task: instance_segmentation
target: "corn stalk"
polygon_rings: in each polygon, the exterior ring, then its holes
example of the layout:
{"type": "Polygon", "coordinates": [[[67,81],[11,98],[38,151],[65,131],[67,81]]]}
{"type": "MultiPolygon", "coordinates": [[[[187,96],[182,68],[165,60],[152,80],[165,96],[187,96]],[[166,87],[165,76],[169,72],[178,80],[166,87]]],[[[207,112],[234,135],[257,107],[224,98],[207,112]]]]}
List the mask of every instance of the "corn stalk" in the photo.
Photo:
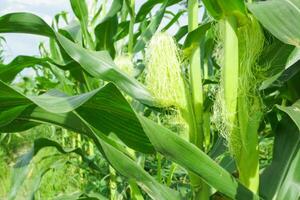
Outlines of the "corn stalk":
{"type": "MultiPolygon", "coordinates": [[[[200,49],[199,45],[192,54],[190,58],[190,85],[192,98],[189,102],[189,108],[187,109],[189,113],[189,138],[192,143],[202,150],[204,149],[203,143],[204,139],[203,120],[203,96],[202,73],[201,66],[200,49]]],[[[194,193],[194,199],[198,200],[202,200],[209,199],[209,191],[208,186],[202,181],[200,177],[197,176],[190,172],[191,183],[193,187],[194,193]]],[[[188,31],[191,32],[198,27],[198,15],[199,9],[198,0],[188,0],[188,31]]],[[[185,94],[188,96],[190,94],[185,94]]]]}

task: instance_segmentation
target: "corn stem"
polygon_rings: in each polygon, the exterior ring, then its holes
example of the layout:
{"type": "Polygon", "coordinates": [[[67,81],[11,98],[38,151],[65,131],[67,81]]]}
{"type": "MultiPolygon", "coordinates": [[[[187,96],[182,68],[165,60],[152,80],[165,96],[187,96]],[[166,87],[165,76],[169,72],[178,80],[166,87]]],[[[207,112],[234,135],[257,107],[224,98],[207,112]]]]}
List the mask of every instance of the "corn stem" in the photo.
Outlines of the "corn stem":
{"type": "MultiPolygon", "coordinates": [[[[189,124],[190,133],[189,134],[190,141],[194,144],[199,148],[203,150],[203,131],[202,127],[203,121],[203,95],[202,76],[200,54],[200,47],[198,47],[193,53],[190,59],[190,84],[192,97],[191,101],[190,108],[192,108],[192,112],[189,111],[190,115],[189,124]]],[[[209,191],[208,187],[202,180],[199,176],[197,176],[190,172],[189,174],[191,179],[191,183],[193,188],[194,200],[202,200],[209,199],[209,191]]],[[[188,31],[190,32],[194,30],[198,27],[198,0],[188,0],[188,31]]]]}
{"type": "Polygon", "coordinates": [[[158,153],[156,154],[157,160],[157,179],[161,184],[162,180],[162,156],[158,153]]]}
{"type": "Polygon", "coordinates": [[[142,193],[141,193],[139,188],[135,180],[132,179],[128,180],[128,181],[130,188],[130,196],[132,200],[144,200],[142,193]]]}
{"type": "Polygon", "coordinates": [[[135,0],[131,0],[130,5],[131,10],[132,8],[132,13],[130,15],[129,33],[128,49],[128,53],[131,54],[133,53],[133,47],[134,31],[135,15],[135,0]]]}
{"type": "Polygon", "coordinates": [[[167,179],[166,185],[169,187],[171,186],[173,176],[175,172],[177,165],[177,164],[172,162],[169,173],[167,179]]]}
{"type": "MultiPolygon", "coordinates": [[[[200,47],[198,47],[193,53],[190,59],[190,84],[192,92],[192,102],[193,108],[195,115],[197,128],[200,134],[194,133],[194,141],[191,141],[197,146],[202,149],[203,147],[203,137],[202,124],[203,118],[202,120],[203,107],[202,109],[203,103],[203,97],[202,74],[201,70],[200,51],[200,47]]],[[[189,32],[193,31],[194,30],[198,27],[198,1],[196,0],[189,0],[188,5],[188,26],[189,32]]]]}
{"type": "Polygon", "coordinates": [[[113,200],[117,200],[118,198],[117,186],[116,177],[117,179],[116,174],[116,172],[113,167],[109,166],[110,178],[109,184],[110,192],[110,199],[113,200]]]}
{"type": "Polygon", "coordinates": [[[226,116],[228,127],[227,127],[230,134],[232,134],[235,125],[236,119],[237,102],[238,92],[238,88],[239,66],[239,53],[238,42],[237,27],[237,23],[235,17],[227,17],[225,20],[225,30],[224,53],[224,65],[222,73],[223,79],[222,77],[222,82],[224,89],[225,111],[227,116],[226,116]]]}
{"type": "Polygon", "coordinates": [[[259,178],[258,151],[258,145],[257,132],[259,124],[260,113],[258,113],[254,116],[249,117],[247,105],[247,96],[243,95],[238,96],[239,87],[239,76],[243,76],[239,72],[239,42],[237,32],[237,22],[235,17],[227,17],[225,20],[225,30],[224,53],[224,67],[222,72],[223,77],[222,82],[224,89],[225,111],[226,112],[227,128],[229,134],[233,142],[241,142],[241,149],[234,149],[235,156],[239,172],[239,178],[243,184],[251,190],[256,193],[258,188],[259,178]],[[235,141],[234,137],[238,137],[239,141],[235,141]]]}
{"type": "Polygon", "coordinates": [[[251,118],[241,119],[242,114],[246,114],[243,105],[245,105],[245,101],[241,100],[242,97],[238,99],[238,110],[239,123],[240,125],[243,123],[246,125],[243,131],[241,125],[240,128],[240,135],[243,148],[241,148],[240,154],[237,160],[237,164],[239,171],[239,178],[242,183],[248,188],[255,193],[259,192],[258,191],[259,183],[259,161],[258,142],[257,131],[259,127],[259,124],[262,113],[258,112],[251,116],[251,118]]]}

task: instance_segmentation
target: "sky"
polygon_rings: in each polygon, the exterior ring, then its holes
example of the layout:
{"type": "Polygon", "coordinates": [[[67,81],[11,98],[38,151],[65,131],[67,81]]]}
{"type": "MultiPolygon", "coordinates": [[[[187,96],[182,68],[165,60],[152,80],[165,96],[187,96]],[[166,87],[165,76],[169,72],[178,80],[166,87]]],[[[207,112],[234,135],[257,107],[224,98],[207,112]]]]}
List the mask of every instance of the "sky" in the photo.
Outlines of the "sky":
{"type": "MultiPolygon", "coordinates": [[[[41,17],[49,24],[51,24],[54,15],[62,11],[67,11],[68,13],[72,13],[70,4],[68,0],[0,0],[0,16],[8,13],[15,12],[30,12],[35,14],[41,17]]],[[[5,57],[7,62],[11,60],[18,55],[39,55],[38,47],[40,42],[42,41],[47,43],[48,38],[40,36],[27,34],[14,34],[10,33],[1,35],[5,37],[7,44],[5,50],[5,57]]],[[[136,11],[143,3],[147,0],[136,0],[136,11]]],[[[184,16],[182,20],[181,18],[181,23],[186,24],[187,19],[184,16]]],[[[175,12],[179,8],[174,6],[170,9],[175,12]]],[[[88,0],[86,1],[92,1],[88,0]]]]}
{"type": "MultiPolygon", "coordinates": [[[[51,24],[53,16],[58,13],[64,10],[67,11],[72,11],[68,0],[0,0],[0,14],[1,16],[8,13],[15,12],[30,12],[36,14],[41,17],[49,24],[51,24]]],[[[48,38],[40,36],[25,34],[14,34],[8,33],[10,34],[3,34],[7,42],[5,56],[6,54],[6,59],[10,60],[14,58],[15,56],[20,55],[38,55],[38,46],[40,41],[44,41],[44,42],[48,41],[48,38]]]]}

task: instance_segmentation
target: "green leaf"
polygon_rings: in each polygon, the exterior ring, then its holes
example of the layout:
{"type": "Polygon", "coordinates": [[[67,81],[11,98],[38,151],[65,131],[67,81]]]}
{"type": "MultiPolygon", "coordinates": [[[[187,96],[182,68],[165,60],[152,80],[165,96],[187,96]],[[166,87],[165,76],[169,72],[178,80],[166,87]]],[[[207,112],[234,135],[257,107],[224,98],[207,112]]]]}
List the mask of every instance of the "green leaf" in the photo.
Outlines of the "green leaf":
{"type": "Polygon", "coordinates": [[[223,14],[220,5],[219,5],[217,0],[203,0],[203,3],[205,7],[208,12],[213,18],[218,20],[219,19],[221,18],[223,14]]]}
{"type": "Polygon", "coordinates": [[[118,26],[118,30],[117,33],[114,38],[115,41],[117,41],[127,36],[129,31],[129,26],[130,22],[128,21],[123,21],[125,22],[121,22],[118,26]]]}
{"type": "Polygon", "coordinates": [[[173,18],[169,21],[169,22],[162,30],[163,32],[168,30],[173,24],[178,23],[179,18],[185,13],[186,13],[186,10],[181,10],[179,11],[175,14],[172,13],[173,18]]]}
{"type": "Polygon", "coordinates": [[[136,43],[134,47],[134,52],[136,53],[140,51],[145,47],[146,43],[150,40],[152,36],[157,30],[163,18],[166,7],[166,3],[164,3],[153,17],[151,20],[150,24],[149,24],[144,32],[143,31],[140,37],[136,43]]]}
{"type": "Polygon", "coordinates": [[[124,132],[133,133],[134,125],[134,119],[138,122],[134,112],[119,91],[113,84],[109,84],[103,88],[82,95],[70,97],[57,92],[45,93],[49,97],[46,102],[42,101],[45,96],[31,97],[26,97],[17,92],[0,81],[1,85],[12,93],[14,98],[5,98],[0,95],[1,105],[7,105],[5,99],[15,103],[21,100],[31,105],[20,114],[17,116],[16,120],[25,120],[43,123],[50,123],[84,134],[92,139],[95,143],[99,151],[103,153],[112,166],[125,176],[131,179],[135,179],[140,186],[151,196],[156,199],[179,199],[178,193],[160,184],[131,159],[124,154],[124,148],[109,138],[99,130],[91,125],[97,121],[98,127],[105,131],[105,122],[110,127],[123,127],[118,130],[108,132],[113,132],[118,136],[126,138],[127,141],[133,139],[132,144],[136,146],[141,152],[149,152],[151,145],[143,145],[143,141],[148,140],[145,136],[135,139],[139,135],[144,135],[143,129],[137,131],[136,134],[126,135],[124,132]],[[65,113],[67,109],[62,110],[62,113],[58,113],[59,109],[50,107],[56,107],[61,108],[69,102],[68,110],[73,111],[65,113]],[[90,109],[102,116],[95,119],[90,115],[91,111],[90,109]],[[129,123],[133,125],[129,131],[125,128],[129,123]],[[31,104],[34,102],[45,109],[43,109],[31,104]],[[114,120],[114,115],[119,118],[114,120]],[[101,110],[105,111],[101,115],[101,110]],[[106,122],[107,119],[113,121],[106,122]]]}
{"type": "Polygon", "coordinates": [[[36,65],[40,65],[45,67],[49,67],[48,62],[47,64],[48,59],[44,58],[39,58],[28,56],[19,56],[7,64],[0,64],[0,80],[7,82],[9,82],[13,81],[16,75],[25,68],[28,67],[32,67],[36,65]]]}
{"type": "Polygon", "coordinates": [[[174,133],[167,129],[142,116],[138,116],[144,129],[151,142],[157,151],[168,158],[184,167],[188,170],[193,172],[198,175],[208,184],[227,196],[233,199],[259,199],[259,197],[254,194],[250,191],[233,177],[224,169],[221,167],[207,155],[202,151],[194,145],[186,141],[178,136],[174,133]]]}
{"type": "Polygon", "coordinates": [[[97,78],[100,78],[106,81],[111,81],[113,82],[126,93],[143,103],[150,105],[154,105],[152,96],[150,94],[144,87],[143,85],[133,78],[129,77],[124,73],[120,71],[106,51],[102,51],[96,52],[87,50],[79,46],[67,39],[63,36],[57,33],[57,38],[60,43],[68,54],[84,68],[88,73],[97,78]]]}
{"type": "Polygon", "coordinates": [[[291,106],[286,107],[277,105],[278,108],[283,111],[290,116],[290,117],[294,122],[297,126],[300,131],[300,100],[299,100],[296,102],[291,106]]]}
{"type": "Polygon", "coordinates": [[[24,105],[20,105],[22,106],[16,105],[15,106],[11,108],[7,107],[9,108],[0,108],[1,112],[0,119],[0,126],[5,126],[9,124],[27,107],[28,106],[24,105]]]}
{"type": "Polygon", "coordinates": [[[117,33],[118,27],[118,20],[117,16],[118,12],[122,9],[123,4],[123,0],[114,0],[111,5],[110,9],[106,15],[95,28],[96,43],[97,41],[96,50],[105,50],[109,51],[111,56],[114,57],[115,53],[114,42],[114,38],[117,33]]]}
{"type": "MultiPolygon", "coordinates": [[[[226,195],[232,198],[242,199],[242,197],[256,198],[256,196],[249,191],[236,180],[229,173],[196,147],[178,136],[174,133],[148,119],[135,114],[135,113],[114,85],[110,84],[101,89],[97,90],[77,96],[67,97],[61,94],[52,92],[47,94],[47,102],[44,102],[46,96],[30,97],[30,100],[26,98],[11,88],[2,83],[4,89],[8,92],[14,93],[8,100],[6,96],[0,96],[1,105],[6,105],[9,99],[8,107],[21,101],[30,105],[34,102],[50,112],[40,109],[28,107],[22,114],[18,115],[16,119],[31,120],[38,122],[46,122],[55,124],[77,132],[84,133],[93,139],[97,145],[97,136],[101,138],[99,150],[101,150],[104,141],[110,145],[104,145],[107,152],[112,145],[116,148],[114,144],[101,132],[105,126],[120,137],[124,136],[123,142],[131,146],[135,144],[134,148],[145,151],[146,146],[142,145],[146,134],[155,148],[157,150],[167,157],[200,176],[210,185],[226,195]],[[128,126],[128,118],[131,124],[137,123],[136,127],[137,131],[139,123],[143,129],[134,134],[126,136],[124,131],[132,132],[134,130],[127,130],[123,128],[117,128],[128,126]],[[99,124],[97,128],[101,130],[97,131],[96,137],[92,128],[93,120],[97,120],[99,124]],[[90,108],[96,113],[102,110],[109,110],[95,119],[91,112],[90,108]],[[73,108],[77,112],[57,113],[60,110],[65,112],[73,108]],[[107,121],[113,118],[114,113],[119,120],[107,121]],[[68,104],[67,109],[61,110],[62,106],[68,104]],[[140,139],[135,140],[138,136],[137,134],[141,135],[140,139]],[[125,109],[120,109],[123,105],[125,109]],[[107,105],[104,100],[108,101],[107,105]],[[128,142],[133,140],[133,143],[128,142]]],[[[114,158],[106,157],[118,170],[123,172],[128,171],[132,172],[136,171],[140,173],[138,169],[124,170],[120,162],[121,159],[113,160],[109,160],[114,158]]],[[[137,178],[136,175],[128,174],[124,176],[131,178],[137,178]]],[[[141,177],[140,181],[145,180],[141,177]]],[[[110,153],[116,154],[116,151],[110,153]]]]}
{"type": "MultiPolygon", "coordinates": [[[[69,39],[78,44],[82,44],[82,34],[81,27],[79,22],[74,20],[74,21],[71,22],[66,26],[58,30],[59,32],[60,33],[69,39]]],[[[52,57],[52,53],[51,51],[51,55],[52,57]]]]}
{"type": "Polygon", "coordinates": [[[171,199],[173,200],[180,199],[178,193],[170,189],[163,185],[158,184],[158,182],[151,176],[147,173],[139,166],[137,167],[136,163],[132,161],[128,158],[124,156],[119,156],[122,155],[118,150],[114,148],[110,145],[106,143],[101,142],[104,151],[106,156],[109,161],[117,171],[123,175],[130,177],[135,180],[139,183],[144,183],[139,185],[143,190],[147,192],[149,196],[153,199],[158,199],[156,200],[163,199],[167,200],[171,199]]]}
{"type": "MultiPolygon", "coordinates": [[[[18,74],[24,69],[33,67],[40,66],[48,68],[52,68],[53,71],[59,72],[58,69],[54,69],[54,67],[56,68],[57,67],[63,70],[69,70],[71,74],[76,80],[81,81],[78,71],[81,69],[80,65],[75,62],[72,60],[68,62],[61,61],[62,58],[57,57],[53,56],[53,59],[52,59],[48,57],[41,58],[29,56],[17,56],[17,57],[13,59],[10,63],[6,64],[0,64],[0,80],[4,81],[9,83],[13,81],[18,74]]],[[[60,81],[62,83],[68,81],[66,80],[62,80],[61,73],[56,73],[57,77],[60,81]]],[[[54,49],[58,47],[53,47],[52,49],[54,53],[54,49]]],[[[55,40],[51,40],[50,44],[55,40]]]]}
{"type": "Polygon", "coordinates": [[[217,0],[219,5],[223,11],[223,12],[225,16],[234,15],[239,18],[243,18],[247,15],[246,8],[244,0],[229,0],[225,1],[221,0],[217,0]]]}
{"type": "Polygon", "coordinates": [[[0,92],[0,103],[1,101],[0,108],[0,126],[4,126],[8,124],[16,118],[31,102],[28,100],[21,97],[20,99],[20,96],[18,92],[12,89],[5,84],[1,81],[0,82],[0,92]]]}
{"type": "Polygon", "coordinates": [[[207,23],[201,24],[200,26],[188,34],[185,40],[183,47],[184,55],[187,57],[192,54],[197,47],[199,47],[201,40],[202,39],[203,39],[206,33],[210,28],[211,27],[211,23],[209,22],[207,23]]]}
{"type": "Polygon", "coordinates": [[[225,0],[227,1],[221,0],[203,0],[203,5],[204,3],[205,7],[211,16],[217,20],[222,19],[220,18],[225,18],[229,16],[233,16],[237,17],[238,21],[240,25],[244,23],[247,19],[247,15],[246,8],[245,4],[243,0],[225,0]]]}
{"type": "Polygon", "coordinates": [[[28,108],[27,112],[22,114],[34,118],[34,117],[48,119],[53,117],[62,125],[66,123],[63,118],[67,118],[71,120],[68,128],[73,128],[73,131],[82,132],[81,127],[86,127],[83,129],[89,129],[78,118],[75,113],[70,112],[75,110],[79,114],[81,119],[88,121],[90,125],[106,134],[113,132],[127,145],[132,148],[145,153],[153,152],[153,148],[143,130],[129,104],[122,96],[118,89],[113,84],[109,84],[102,88],[97,89],[90,92],[74,96],[69,96],[54,90],[43,94],[39,96],[25,96],[23,95],[4,83],[0,81],[0,99],[1,103],[0,110],[6,111],[0,113],[0,121],[2,126],[6,125],[18,117],[21,119],[25,117],[19,114],[27,108],[28,108]],[[34,104],[43,109],[34,110],[34,108],[28,107],[34,104]],[[127,125],[131,123],[131,127],[127,125]],[[9,118],[7,117],[9,112],[9,118]]]}
{"type": "Polygon", "coordinates": [[[137,23],[140,22],[144,21],[146,17],[156,5],[162,3],[166,3],[166,6],[171,6],[181,1],[179,0],[149,0],[145,3],[143,4],[137,13],[135,22],[137,23]]]}
{"type": "Polygon", "coordinates": [[[87,4],[86,4],[85,0],[70,0],[71,6],[73,11],[75,15],[80,21],[81,22],[83,27],[87,30],[88,20],[89,19],[88,12],[87,4]]]}
{"type": "Polygon", "coordinates": [[[79,21],[81,26],[81,30],[83,34],[85,42],[86,47],[93,49],[94,49],[94,42],[93,42],[88,26],[89,28],[89,18],[87,5],[85,0],[70,0],[71,6],[75,15],[79,21]]]}
{"type": "MultiPolygon", "coordinates": [[[[9,199],[15,199],[17,194],[20,189],[20,188],[27,177],[29,172],[30,172],[29,167],[30,162],[31,162],[35,155],[37,155],[40,150],[44,148],[51,147],[55,147],[57,151],[58,151],[63,154],[75,153],[82,157],[84,162],[85,162],[89,165],[88,166],[95,170],[100,170],[100,168],[89,158],[85,154],[82,149],[78,148],[74,149],[65,149],[58,143],[54,141],[50,140],[46,138],[39,138],[34,141],[33,146],[29,152],[28,152],[22,156],[20,158],[15,165],[14,168],[12,176],[12,181],[10,190],[9,195],[9,199]]],[[[43,176],[48,170],[48,168],[44,170],[38,175],[36,175],[37,179],[33,181],[35,186],[34,188],[30,187],[31,189],[32,196],[33,196],[43,176]]]]}
{"type": "Polygon", "coordinates": [[[269,78],[265,79],[260,87],[260,90],[264,90],[275,86],[279,87],[283,85],[283,84],[294,76],[300,70],[299,65],[300,53],[299,49],[291,45],[285,44],[276,39],[275,39],[273,43],[267,46],[263,51],[259,61],[259,66],[270,66],[267,71],[264,72],[264,76],[269,78]]]}
{"type": "Polygon", "coordinates": [[[55,37],[55,34],[51,27],[43,20],[39,17],[33,14],[23,13],[11,13],[0,17],[0,32],[3,33],[12,33],[10,32],[19,33],[24,33],[35,34],[50,37],[55,37]]]}
{"type": "Polygon", "coordinates": [[[7,121],[5,122],[9,122],[5,124],[8,126],[5,126],[1,125],[0,130],[1,133],[16,133],[25,131],[30,129],[36,126],[40,125],[40,123],[34,122],[30,122],[22,120],[19,120],[15,118],[15,115],[13,118],[15,120],[7,121]],[[12,124],[14,124],[14,126],[9,126],[12,124]]]}
{"type": "Polygon", "coordinates": [[[105,16],[101,21],[99,24],[100,24],[115,17],[120,10],[121,10],[123,5],[123,1],[121,0],[113,0],[113,1],[109,10],[105,16]]]}
{"type": "MultiPolygon", "coordinates": [[[[278,107],[282,110],[286,112],[290,115],[291,119],[285,117],[280,123],[275,133],[275,138],[273,154],[273,159],[271,165],[264,170],[261,176],[260,190],[260,194],[263,198],[268,199],[299,199],[300,195],[299,185],[300,183],[299,169],[300,165],[300,154],[299,147],[300,149],[299,115],[299,111],[294,111],[290,108],[278,107]],[[290,120],[292,119],[298,121],[298,127],[290,120]]],[[[300,106],[291,106],[298,109],[300,106]]]]}
{"type": "Polygon", "coordinates": [[[39,109],[35,109],[33,113],[28,117],[21,115],[20,118],[22,119],[26,118],[36,120],[42,122],[46,122],[61,126],[68,129],[81,133],[83,133],[89,137],[92,138],[95,143],[97,148],[102,152],[111,165],[123,175],[129,178],[137,181],[141,188],[143,188],[148,194],[156,199],[179,199],[177,192],[173,191],[168,188],[164,186],[159,184],[156,180],[144,171],[136,162],[132,160],[124,154],[121,147],[118,148],[110,139],[106,138],[103,134],[98,131],[96,134],[102,139],[100,140],[94,136],[94,132],[90,128],[90,126],[85,124],[78,116],[72,113],[64,114],[52,114],[39,109]]]}
{"type": "Polygon", "coordinates": [[[97,26],[95,30],[95,34],[97,39],[97,43],[96,50],[107,50],[113,58],[115,56],[114,39],[115,35],[117,34],[118,26],[118,21],[117,17],[114,17],[110,19],[103,22],[97,26]]]}
{"type": "Polygon", "coordinates": [[[66,194],[60,195],[56,197],[53,198],[53,200],[75,200],[73,199],[80,200],[108,200],[107,198],[98,193],[88,192],[90,193],[76,192],[77,193],[72,192],[71,194],[66,194]]]}
{"type": "Polygon", "coordinates": [[[269,0],[267,1],[257,2],[248,4],[248,8],[252,13],[262,24],[262,25],[276,37],[282,41],[282,42],[296,46],[300,47],[300,31],[299,33],[300,25],[299,21],[300,15],[300,2],[297,0],[269,0]]]}
{"type": "Polygon", "coordinates": [[[177,42],[183,38],[188,32],[188,26],[186,25],[181,27],[180,27],[174,36],[174,37],[177,42]]]}
{"type": "MultiPolygon", "coordinates": [[[[81,65],[81,67],[94,77],[113,82],[121,89],[129,95],[145,104],[152,106],[155,104],[153,99],[150,93],[146,90],[144,86],[135,79],[128,76],[124,73],[119,70],[115,64],[112,59],[106,51],[102,51],[98,52],[88,50],[72,42],[60,34],[58,33],[53,34],[47,36],[55,37],[58,40],[60,44],[68,54],[73,59],[81,65]]],[[[46,32],[54,33],[50,26],[49,26],[37,16],[27,13],[13,13],[15,14],[10,14],[0,17],[0,32],[22,32],[42,35],[46,32]],[[30,21],[25,23],[22,18],[30,19],[30,21]],[[38,32],[37,33],[36,29],[44,29],[38,32]],[[15,20],[5,20],[8,18],[12,18],[15,20]],[[23,22],[22,26],[18,25],[23,22]],[[4,29],[3,27],[9,27],[4,29]]]]}

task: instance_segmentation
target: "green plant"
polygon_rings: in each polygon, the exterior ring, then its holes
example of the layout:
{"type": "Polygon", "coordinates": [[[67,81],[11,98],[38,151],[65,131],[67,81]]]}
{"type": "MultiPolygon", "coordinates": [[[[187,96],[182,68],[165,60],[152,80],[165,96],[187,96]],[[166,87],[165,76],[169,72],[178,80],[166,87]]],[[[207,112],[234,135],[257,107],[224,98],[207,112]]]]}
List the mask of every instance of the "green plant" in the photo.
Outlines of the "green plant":
{"type": "MultiPolygon", "coordinates": [[[[136,13],[135,0],[113,0],[110,10],[106,10],[106,1],[96,1],[90,9],[84,0],[70,0],[71,5],[77,20],[70,22],[64,13],[56,16],[51,27],[37,16],[29,13],[11,13],[0,17],[0,33],[26,33],[42,35],[50,38],[49,52],[41,46],[41,57],[19,56],[9,63],[0,65],[0,132],[9,134],[26,130],[41,124],[50,124],[56,127],[62,127],[65,133],[58,141],[47,138],[40,138],[33,141],[33,148],[14,166],[23,176],[15,176],[9,198],[14,199],[28,173],[28,167],[43,148],[50,147],[56,148],[62,158],[51,163],[38,173],[37,184],[47,172],[68,164],[65,156],[75,153],[80,156],[76,160],[80,182],[93,180],[87,174],[92,170],[91,174],[106,173],[108,177],[104,184],[106,189],[82,190],[69,198],[126,199],[288,199],[299,199],[299,178],[297,174],[300,160],[299,146],[300,142],[299,92],[297,88],[300,79],[299,64],[300,53],[298,49],[300,37],[297,31],[299,23],[295,23],[295,16],[300,17],[299,3],[295,0],[253,2],[240,0],[205,0],[201,3],[195,0],[181,2],[176,0],[146,1],[136,13]],[[29,85],[13,82],[14,78],[26,66],[43,71],[34,79],[40,83],[28,92],[29,85]],[[172,37],[167,32],[170,27],[174,26],[183,13],[188,13],[188,25],[178,27],[178,32],[172,37]],[[268,155],[266,164],[259,165],[267,157],[259,153],[259,147],[264,147],[267,140],[271,141],[267,146],[274,149],[272,159],[268,155]],[[182,12],[172,13],[170,6],[182,3],[186,6],[182,12]],[[172,17],[167,25],[160,29],[161,22],[170,13],[172,17]],[[205,13],[200,22],[198,17],[200,4],[205,13]],[[59,27],[61,17],[67,23],[67,27],[59,27]],[[158,11],[152,12],[159,3],[158,11]],[[102,172],[99,165],[107,169],[102,172]]],[[[29,193],[36,198],[39,188],[36,184],[29,193]]]]}

